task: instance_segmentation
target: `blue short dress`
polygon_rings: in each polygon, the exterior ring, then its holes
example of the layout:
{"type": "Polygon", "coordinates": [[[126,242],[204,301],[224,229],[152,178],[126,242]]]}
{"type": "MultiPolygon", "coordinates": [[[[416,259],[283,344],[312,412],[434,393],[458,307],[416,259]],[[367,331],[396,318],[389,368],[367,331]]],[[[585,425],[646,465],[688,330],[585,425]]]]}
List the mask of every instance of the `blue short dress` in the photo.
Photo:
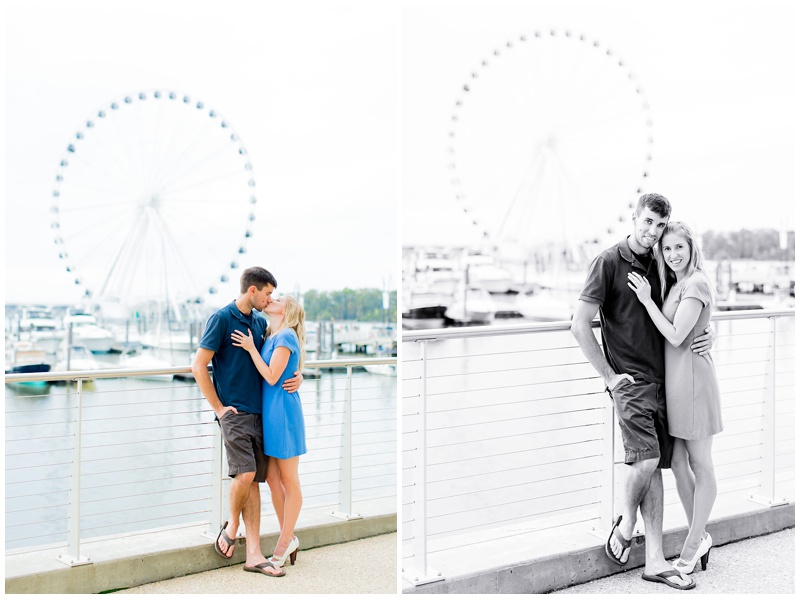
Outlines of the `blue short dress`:
{"type": "Polygon", "coordinates": [[[264,454],[284,460],[307,453],[303,412],[299,392],[288,393],[282,387],[285,380],[292,378],[299,365],[300,346],[297,336],[293,329],[285,328],[265,340],[260,354],[268,365],[276,347],[287,347],[291,352],[289,361],[280,379],[274,386],[264,381],[262,387],[262,414],[264,445],[264,454]]]}

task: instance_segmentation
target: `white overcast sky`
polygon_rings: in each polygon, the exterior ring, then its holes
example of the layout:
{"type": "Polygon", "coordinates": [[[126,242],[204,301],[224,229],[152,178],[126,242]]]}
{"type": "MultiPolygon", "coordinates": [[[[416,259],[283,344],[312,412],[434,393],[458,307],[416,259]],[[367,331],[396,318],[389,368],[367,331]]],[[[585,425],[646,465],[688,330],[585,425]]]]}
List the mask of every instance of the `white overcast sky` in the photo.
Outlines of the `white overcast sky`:
{"type": "MultiPolygon", "coordinates": [[[[75,299],[76,287],[57,259],[48,213],[55,174],[62,153],[80,125],[100,107],[126,93],[154,89],[175,90],[205,101],[227,117],[246,145],[253,165],[259,196],[256,225],[244,264],[261,264],[275,273],[281,291],[370,287],[397,286],[398,110],[397,74],[399,22],[397,7],[385,2],[360,1],[306,2],[143,0],[66,1],[14,0],[5,3],[5,135],[6,301],[66,302],[75,299]]],[[[218,277],[220,265],[209,265],[209,284],[218,277]]],[[[224,302],[236,293],[222,290],[224,302]]]]}
{"type": "MultiPolygon", "coordinates": [[[[75,300],[76,288],[58,260],[49,225],[50,194],[60,155],[80,124],[99,107],[127,92],[161,88],[188,93],[217,108],[231,121],[249,149],[258,185],[257,225],[247,259],[275,271],[282,291],[382,286],[389,277],[398,285],[399,243],[465,243],[478,237],[457,210],[446,169],[445,142],[452,104],[467,74],[488,50],[513,36],[539,28],[569,28],[596,37],[626,60],[646,90],[654,123],[654,150],[650,187],[673,200],[675,218],[687,220],[699,230],[794,225],[797,60],[795,3],[789,0],[662,2],[643,0],[541,1],[472,0],[279,2],[165,1],[10,0],[4,3],[5,221],[5,300],[57,303],[75,300]]],[[[208,268],[211,282],[219,275],[217,265],[208,268]]]]}
{"type": "MultiPolygon", "coordinates": [[[[446,136],[453,104],[469,75],[491,51],[520,34],[549,28],[582,32],[612,48],[630,66],[643,86],[651,107],[654,137],[649,191],[661,192],[672,201],[675,219],[688,221],[698,231],[793,225],[796,196],[797,43],[798,31],[794,2],[710,0],[688,2],[637,0],[490,2],[469,0],[454,2],[404,2],[401,98],[403,107],[402,240],[404,244],[434,243],[457,244],[478,240],[477,232],[459,212],[446,167],[446,136]]],[[[612,219],[628,201],[621,198],[618,206],[609,206],[612,219]]]]}

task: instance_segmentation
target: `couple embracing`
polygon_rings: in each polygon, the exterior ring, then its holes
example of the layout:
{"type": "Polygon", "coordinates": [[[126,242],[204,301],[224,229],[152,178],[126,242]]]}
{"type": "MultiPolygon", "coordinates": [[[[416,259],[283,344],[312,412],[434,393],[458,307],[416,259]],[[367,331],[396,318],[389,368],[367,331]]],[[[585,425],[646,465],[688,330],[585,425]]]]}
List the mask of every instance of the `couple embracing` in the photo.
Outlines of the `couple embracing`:
{"type": "Polygon", "coordinates": [[[241,514],[245,526],[246,554],[244,570],[272,576],[284,576],[283,566],[287,559],[294,564],[300,542],[293,532],[303,503],[298,474],[299,456],[306,453],[304,419],[298,389],[303,380],[302,371],[305,354],[305,317],[303,307],[291,296],[271,297],[278,283],[270,272],[259,267],[245,269],[241,276],[239,297],[209,318],[192,367],[198,386],[215,413],[226,449],[229,475],[232,479],[229,494],[230,518],[222,525],[214,545],[215,551],[225,559],[232,559],[241,514]],[[280,531],[274,554],[268,559],[263,555],[260,544],[261,501],[259,487],[262,482],[268,483],[280,531]],[[209,361],[213,367],[213,384],[208,371],[209,361]],[[266,319],[256,312],[264,312],[266,319]]]}
{"type": "Polygon", "coordinates": [[[705,529],[716,497],[717,488],[711,453],[713,435],[722,431],[720,396],[715,370],[709,351],[714,338],[708,327],[715,295],[714,286],[703,269],[703,255],[697,239],[685,223],[669,222],[671,211],[669,200],[658,194],[644,194],[633,212],[633,234],[594,258],[575,313],[571,330],[588,360],[602,376],[617,413],[627,468],[621,513],[614,523],[604,549],[609,559],[621,566],[627,563],[639,508],[645,526],[645,580],[684,590],[694,588],[696,582],[689,576],[699,560],[705,571],[713,541],[705,529]],[[666,560],[662,548],[663,502],[663,483],[660,469],[672,468],[689,528],[680,556],[670,565],[666,560]],[[601,351],[590,325],[599,310],[603,347],[601,351]]]}

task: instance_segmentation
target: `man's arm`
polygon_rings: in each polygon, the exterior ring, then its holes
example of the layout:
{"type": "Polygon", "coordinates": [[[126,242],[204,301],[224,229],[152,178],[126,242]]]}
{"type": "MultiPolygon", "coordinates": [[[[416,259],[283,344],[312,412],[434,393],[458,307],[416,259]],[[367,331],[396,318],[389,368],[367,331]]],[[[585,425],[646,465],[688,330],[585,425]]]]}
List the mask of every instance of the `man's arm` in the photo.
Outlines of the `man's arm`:
{"type": "Polygon", "coordinates": [[[203,348],[198,348],[192,366],[192,372],[202,393],[214,411],[218,419],[222,417],[226,411],[239,412],[233,406],[223,406],[216,392],[208,370],[208,365],[216,352],[203,348]]]}
{"type": "Polygon", "coordinates": [[[608,363],[592,330],[591,324],[599,309],[599,305],[579,299],[578,305],[572,319],[571,332],[578,342],[582,351],[590,363],[603,379],[608,389],[614,389],[621,379],[627,378],[633,383],[633,378],[628,374],[616,374],[608,363]]]}
{"type": "Polygon", "coordinates": [[[704,329],[705,333],[704,334],[694,338],[691,347],[693,352],[702,355],[709,353],[712,348],[716,336],[714,329],[710,324],[704,329]]]}
{"type": "Polygon", "coordinates": [[[300,371],[294,371],[294,377],[285,380],[282,386],[283,389],[289,393],[293,393],[298,390],[304,379],[300,371]]]}

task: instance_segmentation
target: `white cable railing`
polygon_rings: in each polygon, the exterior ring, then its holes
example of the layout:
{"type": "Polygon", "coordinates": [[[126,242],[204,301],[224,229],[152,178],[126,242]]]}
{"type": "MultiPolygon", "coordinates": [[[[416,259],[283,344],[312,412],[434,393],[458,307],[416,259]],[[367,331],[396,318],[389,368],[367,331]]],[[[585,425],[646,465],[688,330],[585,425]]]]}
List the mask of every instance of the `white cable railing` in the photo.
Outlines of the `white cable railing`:
{"type": "MultiPolygon", "coordinates": [[[[596,371],[588,362],[569,331],[570,322],[560,322],[403,332],[402,344],[402,553],[404,578],[417,585],[442,579],[441,567],[430,566],[429,557],[444,557],[448,551],[482,543],[499,535],[511,536],[575,525],[597,530],[605,528],[619,508],[624,457],[612,404],[596,371]]],[[[722,394],[724,432],[715,437],[714,454],[720,497],[744,495],[766,505],[780,505],[794,495],[794,311],[788,310],[714,313],[716,340],[712,351],[722,394]]],[[[679,503],[671,473],[665,474],[665,504],[679,503]]]]}
{"type": "MultiPolygon", "coordinates": [[[[16,389],[15,402],[6,401],[6,549],[21,550],[46,546],[65,546],[63,561],[74,566],[92,561],[80,554],[81,541],[100,536],[133,534],[167,526],[207,526],[206,534],[215,538],[220,524],[227,516],[228,478],[220,432],[213,413],[194,381],[146,380],[137,377],[167,378],[192,372],[188,367],[157,369],[119,369],[5,376],[5,383],[16,389]]],[[[329,508],[332,516],[358,519],[353,503],[396,497],[396,375],[374,376],[354,370],[354,366],[396,365],[396,357],[309,361],[308,369],[338,369],[318,379],[307,378],[299,391],[304,408],[308,452],[299,463],[305,507],[329,508]]],[[[261,486],[264,517],[274,514],[267,485],[261,486]]]]}

